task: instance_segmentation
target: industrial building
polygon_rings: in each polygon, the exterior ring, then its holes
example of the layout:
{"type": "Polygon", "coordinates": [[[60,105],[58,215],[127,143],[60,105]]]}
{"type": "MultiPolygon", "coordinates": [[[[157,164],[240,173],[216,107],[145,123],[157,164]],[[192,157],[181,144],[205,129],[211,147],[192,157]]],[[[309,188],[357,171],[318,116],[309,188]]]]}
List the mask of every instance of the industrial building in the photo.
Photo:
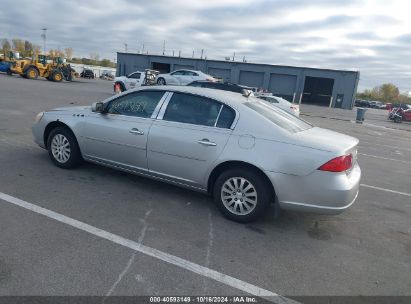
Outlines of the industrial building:
{"type": "Polygon", "coordinates": [[[274,95],[283,97],[291,102],[303,104],[313,104],[338,108],[351,109],[354,103],[359,77],[359,71],[353,71],[289,66],[232,61],[215,60],[156,55],[138,54],[117,52],[117,76],[127,75],[137,70],[153,69],[165,74],[179,69],[186,69],[199,70],[211,75],[221,78],[225,81],[262,89],[266,90],[274,95]]]}

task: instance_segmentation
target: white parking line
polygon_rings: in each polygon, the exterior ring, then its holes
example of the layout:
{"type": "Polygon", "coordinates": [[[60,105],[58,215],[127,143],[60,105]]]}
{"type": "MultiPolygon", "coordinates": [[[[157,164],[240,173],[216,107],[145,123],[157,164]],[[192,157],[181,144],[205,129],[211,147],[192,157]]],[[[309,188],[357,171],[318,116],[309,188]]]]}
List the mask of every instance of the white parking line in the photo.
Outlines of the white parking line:
{"type": "Polygon", "coordinates": [[[140,243],[130,240],[82,222],[45,208],[32,204],[4,193],[0,192],[0,199],[4,201],[42,215],[73,227],[112,242],[134,250],[141,253],[163,261],[187,270],[197,274],[214,280],[255,296],[261,297],[276,303],[298,303],[296,301],[286,298],[268,290],[259,287],[200,265],[156,249],[143,245],[140,243]]]}
{"type": "Polygon", "coordinates": [[[369,148],[361,145],[363,143],[369,144],[375,146],[379,146],[386,147],[394,149],[401,150],[411,151],[411,149],[406,148],[392,145],[382,144],[370,142],[368,141],[360,140],[360,146],[359,144],[360,147],[369,148]]]}
{"type": "Polygon", "coordinates": [[[389,189],[373,186],[365,184],[360,184],[360,186],[364,187],[378,190],[388,192],[397,194],[411,197],[411,194],[409,193],[401,192],[389,189]]]}
{"type": "Polygon", "coordinates": [[[407,161],[395,159],[389,158],[378,156],[361,153],[357,153],[360,155],[361,155],[374,158],[387,160],[400,162],[404,163],[411,164],[411,161],[407,161]]]}

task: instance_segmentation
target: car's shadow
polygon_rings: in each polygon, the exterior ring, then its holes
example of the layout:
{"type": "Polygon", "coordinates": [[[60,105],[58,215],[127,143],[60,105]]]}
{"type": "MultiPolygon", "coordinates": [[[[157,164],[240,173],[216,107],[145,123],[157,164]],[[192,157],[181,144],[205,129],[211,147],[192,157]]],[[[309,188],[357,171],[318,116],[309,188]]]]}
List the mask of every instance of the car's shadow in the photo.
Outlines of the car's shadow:
{"type": "MultiPolygon", "coordinates": [[[[319,240],[327,240],[331,238],[332,230],[337,229],[332,223],[335,222],[344,221],[343,216],[330,216],[280,210],[279,214],[274,205],[270,206],[262,217],[256,221],[244,224],[236,223],[224,218],[220,213],[211,196],[206,194],[182,188],[163,182],[97,165],[90,163],[83,163],[80,167],[76,169],[80,174],[89,176],[88,180],[81,176],[83,183],[100,183],[104,184],[111,183],[120,183],[126,188],[137,189],[149,196],[154,195],[152,202],[154,209],[163,209],[165,202],[161,198],[165,196],[173,201],[174,207],[182,211],[189,203],[191,206],[191,217],[204,217],[210,212],[221,222],[231,225],[237,226],[239,225],[254,233],[262,235],[269,234],[273,231],[284,233],[292,231],[294,233],[302,232],[312,238],[319,240]]],[[[188,216],[183,212],[181,216],[188,216]]],[[[71,174],[72,177],[78,174],[71,174]]]]}

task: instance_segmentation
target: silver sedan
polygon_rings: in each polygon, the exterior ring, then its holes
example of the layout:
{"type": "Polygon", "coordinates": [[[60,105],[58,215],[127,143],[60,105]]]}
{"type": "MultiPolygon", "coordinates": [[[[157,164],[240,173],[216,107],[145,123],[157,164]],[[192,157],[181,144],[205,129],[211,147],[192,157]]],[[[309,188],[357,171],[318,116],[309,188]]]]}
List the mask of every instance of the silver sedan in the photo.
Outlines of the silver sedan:
{"type": "Polygon", "coordinates": [[[39,113],[32,129],[36,143],[47,150],[53,163],[60,168],[71,168],[80,164],[83,160],[107,166],[211,194],[222,213],[231,220],[246,222],[258,219],[272,202],[279,208],[333,214],[339,213],[353,204],[358,194],[361,171],[357,162],[357,139],[349,136],[313,126],[298,118],[272,106],[268,102],[236,93],[195,87],[182,87],[163,86],[143,88],[126,92],[90,106],[61,108],[39,113]]]}

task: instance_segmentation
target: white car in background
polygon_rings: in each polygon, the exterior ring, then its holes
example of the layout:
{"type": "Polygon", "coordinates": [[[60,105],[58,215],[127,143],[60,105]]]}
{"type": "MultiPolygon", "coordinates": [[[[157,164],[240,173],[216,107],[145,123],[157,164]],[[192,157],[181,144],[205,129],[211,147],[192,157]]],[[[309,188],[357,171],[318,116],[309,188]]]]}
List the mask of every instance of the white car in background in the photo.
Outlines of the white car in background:
{"type": "Polygon", "coordinates": [[[116,85],[119,85],[120,87],[121,92],[132,89],[136,88],[142,85],[144,81],[145,73],[140,71],[136,71],[126,76],[123,76],[115,77],[114,82],[114,92],[116,89],[116,85]]]}
{"type": "Polygon", "coordinates": [[[156,79],[157,85],[186,85],[194,81],[198,81],[200,80],[213,82],[217,81],[213,77],[200,71],[190,70],[177,70],[171,73],[161,74],[157,75],[156,79]]]}
{"type": "Polygon", "coordinates": [[[126,76],[120,76],[114,78],[114,92],[116,92],[116,86],[121,92],[147,85],[151,85],[155,84],[155,77],[159,72],[155,70],[146,69],[144,72],[140,71],[136,71],[126,76]]]}
{"type": "Polygon", "coordinates": [[[274,105],[288,112],[289,113],[299,117],[300,113],[299,105],[294,104],[280,97],[269,95],[262,95],[260,96],[256,96],[259,98],[269,102],[274,105]]]}

